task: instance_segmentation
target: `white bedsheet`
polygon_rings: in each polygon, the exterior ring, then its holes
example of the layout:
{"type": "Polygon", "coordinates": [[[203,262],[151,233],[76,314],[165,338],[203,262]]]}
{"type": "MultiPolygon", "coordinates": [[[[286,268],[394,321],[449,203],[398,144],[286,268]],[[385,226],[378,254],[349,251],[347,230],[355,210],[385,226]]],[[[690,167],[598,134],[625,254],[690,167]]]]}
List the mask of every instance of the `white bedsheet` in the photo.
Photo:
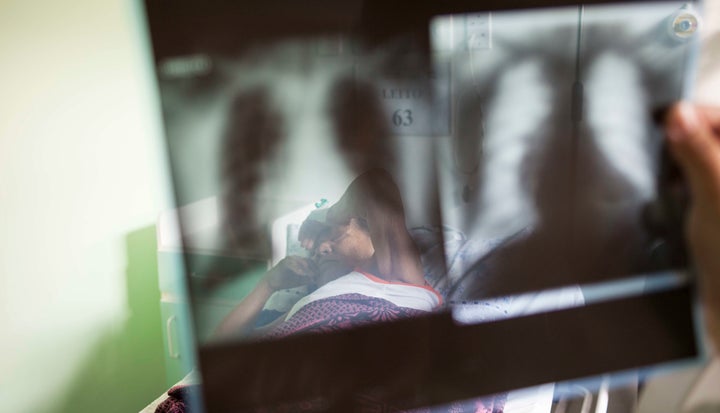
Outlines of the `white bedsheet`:
{"type": "Polygon", "coordinates": [[[442,302],[442,298],[436,291],[429,287],[408,284],[383,281],[375,277],[355,271],[348,274],[326,284],[301,299],[295,304],[286,317],[288,319],[304,306],[312,302],[322,299],[345,294],[353,293],[386,300],[400,307],[410,308],[423,311],[431,311],[437,308],[442,302]]]}

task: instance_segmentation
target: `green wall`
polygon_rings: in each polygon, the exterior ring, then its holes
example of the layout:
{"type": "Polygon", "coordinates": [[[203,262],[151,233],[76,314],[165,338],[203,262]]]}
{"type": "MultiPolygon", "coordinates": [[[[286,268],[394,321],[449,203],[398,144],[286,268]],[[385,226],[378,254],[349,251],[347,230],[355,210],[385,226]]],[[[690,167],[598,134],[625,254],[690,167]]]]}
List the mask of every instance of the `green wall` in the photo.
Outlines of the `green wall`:
{"type": "Polygon", "coordinates": [[[95,348],[87,355],[79,371],[75,376],[64,400],[58,403],[51,411],[72,413],[97,412],[137,412],[167,390],[165,383],[162,334],[160,316],[160,296],[158,281],[155,225],[131,232],[126,236],[127,266],[126,274],[128,319],[118,328],[108,328],[95,348]]]}

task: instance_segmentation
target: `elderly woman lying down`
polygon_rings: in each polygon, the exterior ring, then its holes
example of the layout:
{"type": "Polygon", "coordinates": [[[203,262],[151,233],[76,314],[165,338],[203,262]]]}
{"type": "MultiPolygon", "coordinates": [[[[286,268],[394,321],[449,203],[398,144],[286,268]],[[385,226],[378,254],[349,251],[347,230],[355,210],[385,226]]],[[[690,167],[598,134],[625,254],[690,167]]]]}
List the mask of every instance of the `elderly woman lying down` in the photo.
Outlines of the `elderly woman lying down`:
{"type": "Polygon", "coordinates": [[[340,201],[327,211],[325,222],[320,221],[317,213],[305,222],[299,231],[302,246],[311,251],[311,258],[292,256],[286,258],[268,272],[249,295],[237,306],[218,328],[218,335],[261,335],[265,337],[278,337],[301,332],[322,332],[374,322],[392,320],[431,311],[443,303],[440,294],[430,287],[425,280],[418,251],[404,225],[404,214],[399,192],[388,174],[380,170],[373,170],[358,177],[349,187],[340,201]],[[309,284],[316,286],[316,290],[303,298],[287,313],[262,331],[251,331],[250,327],[270,296],[276,291],[309,284]]]}

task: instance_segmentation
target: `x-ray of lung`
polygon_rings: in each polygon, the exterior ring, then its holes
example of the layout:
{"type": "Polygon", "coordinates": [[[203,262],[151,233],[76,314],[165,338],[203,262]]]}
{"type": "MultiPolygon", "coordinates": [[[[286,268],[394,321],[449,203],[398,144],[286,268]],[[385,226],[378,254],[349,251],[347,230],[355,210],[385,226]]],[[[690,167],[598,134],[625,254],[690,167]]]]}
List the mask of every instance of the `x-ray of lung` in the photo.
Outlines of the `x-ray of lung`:
{"type": "Polygon", "coordinates": [[[662,112],[670,103],[688,96],[701,21],[698,3],[669,1],[552,6],[533,1],[512,5],[455,1],[405,6],[376,1],[332,2],[214,2],[206,7],[147,0],[146,4],[177,209],[164,214],[159,224],[161,287],[169,305],[188,305],[203,383],[204,406],[209,411],[369,411],[395,411],[430,406],[439,411],[511,411],[521,405],[534,405],[539,412],[554,398],[552,384],[529,396],[515,389],[691,358],[698,354],[692,320],[692,281],[683,270],[688,266],[682,235],[683,187],[663,147],[662,112]],[[188,297],[174,299],[176,281],[163,281],[175,273],[188,297]]]}
{"type": "Polygon", "coordinates": [[[661,172],[662,126],[652,115],[684,95],[693,56],[693,34],[697,28],[697,17],[679,2],[648,5],[582,6],[548,10],[469,14],[437,17],[431,22],[436,65],[452,65],[451,85],[454,106],[453,131],[443,143],[444,155],[439,163],[444,221],[492,247],[476,249],[472,264],[452,273],[452,298],[483,298],[576,283],[584,284],[685,266],[682,244],[663,235],[670,231],[653,213],[659,195],[657,182],[661,172]]]}

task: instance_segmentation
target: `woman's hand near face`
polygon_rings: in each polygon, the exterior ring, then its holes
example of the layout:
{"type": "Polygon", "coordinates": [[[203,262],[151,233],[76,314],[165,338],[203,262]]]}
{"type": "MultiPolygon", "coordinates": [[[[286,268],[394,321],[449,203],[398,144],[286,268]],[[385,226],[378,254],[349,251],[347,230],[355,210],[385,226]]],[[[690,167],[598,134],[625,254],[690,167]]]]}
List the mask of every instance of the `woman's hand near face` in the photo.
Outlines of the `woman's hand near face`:
{"type": "Polygon", "coordinates": [[[288,256],[280,261],[279,263],[267,272],[263,279],[271,290],[274,291],[302,286],[314,283],[319,270],[313,260],[307,258],[296,256],[288,256]]]}
{"type": "Polygon", "coordinates": [[[681,167],[688,181],[692,197],[686,228],[691,251],[699,274],[699,279],[709,332],[714,341],[716,347],[720,349],[720,107],[713,107],[694,105],[687,103],[679,103],[672,108],[667,118],[666,125],[670,149],[681,167]]]}
{"type": "Polygon", "coordinates": [[[329,226],[325,224],[309,218],[301,224],[298,234],[298,240],[303,248],[311,252],[315,247],[315,243],[322,233],[329,230],[329,226]]]}
{"type": "Polygon", "coordinates": [[[289,256],[280,261],[276,266],[269,270],[261,280],[245,298],[239,303],[221,323],[216,330],[216,338],[233,337],[245,335],[251,330],[257,315],[261,312],[267,301],[274,292],[283,289],[291,288],[314,283],[316,278],[317,270],[315,263],[311,259],[295,256],[289,256]]]}

